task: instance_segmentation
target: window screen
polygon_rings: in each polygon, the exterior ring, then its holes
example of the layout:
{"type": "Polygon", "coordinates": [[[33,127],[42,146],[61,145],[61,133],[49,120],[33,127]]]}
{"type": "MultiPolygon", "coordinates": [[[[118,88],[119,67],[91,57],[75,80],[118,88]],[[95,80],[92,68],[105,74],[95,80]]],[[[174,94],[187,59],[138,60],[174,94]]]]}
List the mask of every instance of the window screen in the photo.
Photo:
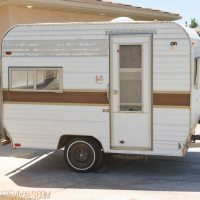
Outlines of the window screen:
{"type": "Polygon", "coordinates": [[[142,111],[142,46],[140,45],[121,45],[120,48],[120,111],[132,112],[135,111],[142,111]]]}
{"type": "Polygon", "coordinates": [[[141,68],[142,62],[142,46],[140,45],[121,45],[120,48],[120,68],[141,68]]]}
{"type": "Polygon", "coordinates": [[[62,72],[61,68],[37,68],[29,67],[31,68],[10,67],[9,70],[9,88],[10,90],[19,91],[25,91],[23,90],[30,91],[45,91],[49,92],[54,91],[61,91],[62,84],[61,73],[62,72]]]}

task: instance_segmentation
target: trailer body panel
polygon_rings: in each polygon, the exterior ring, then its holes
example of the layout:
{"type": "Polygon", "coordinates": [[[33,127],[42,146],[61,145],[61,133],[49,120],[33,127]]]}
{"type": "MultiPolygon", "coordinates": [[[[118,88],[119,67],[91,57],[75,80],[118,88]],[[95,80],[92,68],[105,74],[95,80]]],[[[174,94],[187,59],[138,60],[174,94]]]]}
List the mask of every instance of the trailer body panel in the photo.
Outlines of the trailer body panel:
{"type": "MultiPolygon", "coordinates": [[[[4,125],[14,144],[19,142],[23,148],[56,148],[59,140],[63,135],[74,135],[95,137],[101,144],[105,152],[150,155],[183,156],[187,151],[187,143],[197,123],[200,113],[200,91],[195,84],[195,76],[196,58],[200,56],[200,41],[198,36],[192,31],[186,29],[175,23],[169,22],[145,22],[123,23],[107,22],[103,23],[83,23],[49,24],[19,25],[10,30],[3,40],[2,49],[2,69],[4,125]],[[138,79],[139,75],[135,75],[134,84],[143,84],[142,103],[141,112],[119,112],[119,94],[114,94],[119,88],[119,69],[114,73],[112,69],[118,69],[120,58],[115,50],[121,45],[142,46],[142,53],[147,56],[141,61],[145,71],[142,76],[142,81],[138,79]],[[15,77],[17,73],[23,77],[27,73],[25,81],[20,81],[15,77]],[[50,87],[44,84],[49,81],[53,81],[50,87]],[[16,70],[12,74],[9,69],[16,70]],[[56,92],[52,90],[56,88],[60,89],[56,92]],[[52,74],[55,73],[48,79],[48,74],[52,74]],[[116,85],[118,89],[112,88],[116,85]]],[[[131,76],[128,70],[123,68],[122,72],[131,76]]],[[[137,71],[132,70],[132,76],[137,71]]],[[[136,105],[134,101],[131,105],[136,105]]]]}

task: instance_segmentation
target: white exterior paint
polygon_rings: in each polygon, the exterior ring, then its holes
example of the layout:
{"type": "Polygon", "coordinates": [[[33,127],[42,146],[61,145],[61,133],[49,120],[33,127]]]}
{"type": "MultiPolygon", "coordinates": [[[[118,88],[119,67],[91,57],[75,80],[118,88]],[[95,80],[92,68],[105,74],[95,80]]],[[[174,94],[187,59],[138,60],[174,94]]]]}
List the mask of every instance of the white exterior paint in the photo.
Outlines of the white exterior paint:
{"type": "Polygon", "coordinates": [[[64,89],[76,89],[81,90],[79,89],[99,90],[103,90],[107,89],[107,87],[109,76],[108,70],[109,66],[109,58],[104,56],[95,57],[90,57],[89,62],[87,57],[79,56],[74,57],[61,57],[57,58],[53,57],[45,57],[45,59],[41,57],[19,58],[20,57],[8,58],[3,58],[4,65],[3,66],[3,71],[4,75],[3,76],[4,88],[8,88],[8,71],[6,66],[22,66],[20,65],[42,67],[40,66],[58,67],[63,66],[64,70],[63,71],[63,75],[64,89]],[[103,84],[96,84],[95,80],[95,76],[100,73],[103,75],[105,80],[103,84]]]}
{"type": "Polygon", "coordinates": [[[56,149],[60,138],[60,136],[68,134],[77,135],[84,135],[93,136],[103,142],[105,150],[109,150],[109,113],[102,112],[103,109],[107,109],[109,107],[93,106],[88,106],[58,105],[54,106],[50,105],[45,105],[13,104],[5,104],[4,108],[5,112],[4,119],[5,117],[5,125],[12,137],[12,138],[15,143],[21,143],[22,147],[56,149]]]}
{"type": "MultiPolygon", "coordinates": [[[[190,108],[152,107],[152,150],[111,149],[110,137],[110,120],[109,113],[103,111],[103,109],[108,109],[108,106],[66,105],[53,105],[24,104],[8,103],[4,102],[4,122],[7,130],[11,136],[13,143],[21,143],[22,147],[31,148],[56,148],[58,144],[59,138],[63,135],[83,135],[92,136],[96,138],[101,142],[105,152],[119,153],[155,155],[184,156],[187,141],[192,129],[196,125],[200,112],[200,91],[194,84],[194,76],[195,58],[200,56],[200,41],[198,36],[192,30],[186,30],[178,24],[169,22],[136,22],[132,23],[84,23],[20,25],[10,30],[4,39],[3,43],[2,56],[3,88],[8,89],[8,66],[63,67],[63,89],[66,90],[106,91],[109,83],[109,68],[110,64],[109,47],[109,34],[136,34],[149,33],[153,34],[152,46],[153,82],[153,92],[176,92],[191,93],[191,104],[190,108]],[[96,84],[95,79],[95,75],[103,75],[104,80],[102,84],[96,84]],[[6,56],[5,51],[13,51],[12,56],[6,56]],[[177,46],[173,47],[169,44],[172,42],[177,42],[177,46]],[[191,44],[194,40],[195,44],[191,44]]],[[[134,135],[128,139],[134,139],[138,135],[134,135]]],[[[142,124],[142,121],[138,121],[138,125],[142,124]]],[[[120,126],[121,119],[117,124],[120,126]]],[[[144,131],[148,130],[144,126],[144,131]]]]}

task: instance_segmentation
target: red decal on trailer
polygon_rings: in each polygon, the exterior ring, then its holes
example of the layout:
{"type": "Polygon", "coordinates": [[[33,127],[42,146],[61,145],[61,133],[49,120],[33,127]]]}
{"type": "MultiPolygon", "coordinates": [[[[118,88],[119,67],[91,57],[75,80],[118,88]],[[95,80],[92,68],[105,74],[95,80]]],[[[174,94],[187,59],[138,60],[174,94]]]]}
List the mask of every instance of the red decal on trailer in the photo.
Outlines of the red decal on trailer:
{"type": "Polygon", "coordinates": [[[104,79],[103,75],[100,74],[95,76],[95,80],[97,84],[103,84],[104,80],[104,79]]]}
{"type": "Polygon", "coordinates": [[[21,147],[21,144],[19,143],[15,143],[14,146],[17,147],[21,147]]]}
{"type": "Polygon", "coordinates": [[[12,53],[11,51],[6,51],[5,54],[9,56],[13,54],[12,53]]]}

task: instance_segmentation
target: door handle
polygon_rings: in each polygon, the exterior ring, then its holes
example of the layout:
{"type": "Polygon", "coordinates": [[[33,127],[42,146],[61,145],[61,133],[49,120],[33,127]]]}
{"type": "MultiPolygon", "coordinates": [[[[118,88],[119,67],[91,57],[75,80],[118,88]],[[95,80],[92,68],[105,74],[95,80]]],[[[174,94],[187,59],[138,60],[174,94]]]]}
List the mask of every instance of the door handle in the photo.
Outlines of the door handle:
{"type": "Polygon", "coordinates": [[[113,90],[113,95],[115,95],[119,94],[119,91],[117,90],[113,90]]]}
{"type": "Polygon", "coordinates": [[[110,93],[109,95],[110,91],[110,88],[108,83],[107,88],[107,99],[109,102],[110,98],[110,93]]]}

